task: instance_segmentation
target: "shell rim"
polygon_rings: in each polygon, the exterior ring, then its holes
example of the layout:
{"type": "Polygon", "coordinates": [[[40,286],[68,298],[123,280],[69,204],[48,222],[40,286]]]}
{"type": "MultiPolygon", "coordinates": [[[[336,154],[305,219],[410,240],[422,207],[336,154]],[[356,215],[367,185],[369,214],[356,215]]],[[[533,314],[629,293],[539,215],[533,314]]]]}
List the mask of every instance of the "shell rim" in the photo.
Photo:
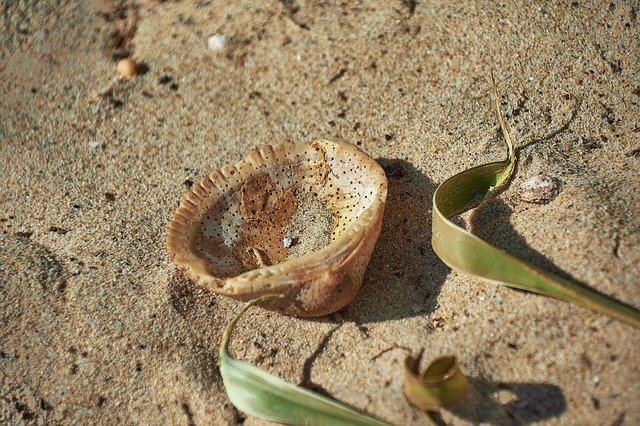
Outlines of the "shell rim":
{"type": "Polygon", "coordinates": [[[221,294],[239,296],[246,294],[252,294],[274,292],[281,288],[293,287],[300,282],[299,272],[303,266],[306,270],[305,277],[332,273],[340,269],[359,250],[366,235],[382,218],[386,201],[388,183],[384,170],[373,158],[353,144],[341,141],[320,139],[309,142],[287,143],[275,145],[262,145],[245,152],[243,159],[232,166],[227,165],[212,171],[197,183],[185,194],[167,226],[166,247],[171,261],[189,278],[198,284],[221,294]],[[273,265],[252,269],[231,277],[221,278],[209,273],[204,266],[206,262],[186,247],[187,256],[182,253],[181,242],[188,242],[188,237],[192,231],[188,224],[182,223],[181,218],[187,221],[191,220],[185,212],[195,213],[192,209],[196,204],[192,199],[197,198],[204,202],[197,192],[208,191],[214,178],[221,176],[226,179],[234,171],[251,164],[249,158],[257,153],[263,161],[262,167],[269,167],[268,158],[265,158],[265,150],[281,149],[286,146],[311,145],[315,143],[326,146],[331,145],[343,150],[336,157],[346,156],[357,159],[358,163],[366,165],[371,168],[366,173],[376,191],[370,203],[336,239],[323,248],[273,265]],[[327,271],[327,265],[331,266],[327,271]]]}

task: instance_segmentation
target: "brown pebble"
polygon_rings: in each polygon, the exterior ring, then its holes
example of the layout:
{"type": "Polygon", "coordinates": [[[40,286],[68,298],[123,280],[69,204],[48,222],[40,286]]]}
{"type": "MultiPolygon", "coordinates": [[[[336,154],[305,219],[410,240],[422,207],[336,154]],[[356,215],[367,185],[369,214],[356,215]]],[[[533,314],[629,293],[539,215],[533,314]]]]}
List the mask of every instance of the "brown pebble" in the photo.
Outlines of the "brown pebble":
{"type": "Polygon", "coordinates": [[[119,61],[117,65],[117,70],[119,74],[123,77],[130,78],[136,76],[138,72],[138,68],[137,64],[133,59],[129,58],[124,58],[119,61]]]}
{"type": "Polygon", "coordinates": [[[69,231],[65,229],[56,226],[52,226],[49,228],[49,232],[54,232],[58,234],[63,235],[67,233],[69,231]]]}

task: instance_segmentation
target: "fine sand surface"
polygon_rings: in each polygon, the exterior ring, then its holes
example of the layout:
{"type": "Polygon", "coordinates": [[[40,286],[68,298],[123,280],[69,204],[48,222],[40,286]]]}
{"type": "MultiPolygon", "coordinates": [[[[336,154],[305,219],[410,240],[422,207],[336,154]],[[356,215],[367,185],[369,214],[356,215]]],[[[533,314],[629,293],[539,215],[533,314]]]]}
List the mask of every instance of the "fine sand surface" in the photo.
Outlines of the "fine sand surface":
{"type": "Polygon", "coordinates": [[[510,424],[515,416],[526,424],[640,425],[640,330],[560,301],[484,283],[446,268],[430,247],[431,197],[438,182],[466,168],[503,157],[504,149],[490,100],[489,69],[494,68],[508,124],[521,157],[514,182],[499,198],[463,219],[470,229],[503,249],[640,307],[640,43],[639,2],[598,1],[509,3],[410,1],[342,2],[339,7],[308,1],[143,1],[131,4],[8,0],[0,8],[0,423],[109,424],[261,424],[237,412],[227,399],[218,370],[217,345],[223,328],[242,304],[195,288],[176,273],[165,252],[164,229],[189,185],[217,167],[238,161],[246,149],[262,144],[332,138],[354,142],[384,165],[391,179],[383,228],[359,295],[337,316],[305,321],[254,308],[240,324],[232,348],[235,355],[293,382],[316,389],[395,424],[425,424],[402,395],[402,363],[408,353],[424,347],[426,360],[454,353],[473,383],[473,398],[441,414],[443,422],[510,424]],[[542,173],[560,180],[560,194],[546,205],[526,202],[517,189],[523,181],[542,173]],[[114,57],[126,54],[145,64],[143,76],[118,81],[114,57]],[[221,50],[210,50],[207,39],[215,33],[231,37],[221,50]]]}

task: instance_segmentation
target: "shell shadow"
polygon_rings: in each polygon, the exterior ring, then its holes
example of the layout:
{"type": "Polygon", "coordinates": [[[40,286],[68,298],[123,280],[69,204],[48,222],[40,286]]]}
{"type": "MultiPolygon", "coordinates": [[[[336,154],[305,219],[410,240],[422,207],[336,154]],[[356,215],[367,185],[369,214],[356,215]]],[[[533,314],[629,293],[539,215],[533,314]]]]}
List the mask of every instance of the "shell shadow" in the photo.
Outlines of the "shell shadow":
{"type": "MultiPolygon", "coordinates": [[[[479,377],[469,377],[470,390],[469,397],[447,410],[456,416],[467,420],[474,424],[511,425],[518,425],[535,423],[556,417],[566,411],[567,403],[562,389],[557,385],[545,383],[517,383],[495,382],[479,377]],[[499,401],[497,396],[502,393],[503,402],[499,401]]],[[[436,424],[445,424],[439,414],[432,414],[436,424]]]]}
{"type": "Polygon", "coordinates": [[[16,299],[28,299],[42,297],[48,300],[47,307],[52,313],[57,314],[61,313],[66,298],[67,280],[68,275],[56,255],[45,246],[30,239],[30,232],[27,236],[17,232],[15,235],[6,234],[0,236],[0,247],[2,247],[2,256],[0,256],[0,269],[9,273],[15,278],[16,275],[22,276],[31,285],[17,288],[8,287],[7,291],[16,292],[16,299]],[[36,282],[38,286],[30,286],[36,282]]]}
{"type": "Polygon", "coordinates": [[[389,181],[387,199],[381,233],[373,253],[367,270],[362,288],[352,303],[342,311],[345,318],[363,324],[428,314],[435,308],[439,292],[450,270],[436,255],[431,246],[431,221],[432,199],[436,184],[418,170],[413,164],[401,159],[378,158],[378,163],[383,167],[389,181]]]}
{"type": "Polygon", "coordinates": [[[190,282],[178,271],[174,271],[170,274],[167,284],[170,305],[188,326],[181,325],[179,321],[174,326],[180,328],[186,333],[186,340],[174,342],[177,350],[184,350],[184,355],[180,357],[183,367],[190,378],[199,381],[205,388],[222,382],[217,366],[218,354],[217,356],[218,340],[224,325],[212,326],[211,313],[216,310],[218,296],[205,290],[190,282]]]}
{"type": "Polygon", "coordinates": [[[180,271],[175,270],[171,272],[168,282],[168,292],[171,305],[176,312],[185,319],[191,319],[191,317],[203,317],[217,308],[217,296],[189,281],[180,271]]]}

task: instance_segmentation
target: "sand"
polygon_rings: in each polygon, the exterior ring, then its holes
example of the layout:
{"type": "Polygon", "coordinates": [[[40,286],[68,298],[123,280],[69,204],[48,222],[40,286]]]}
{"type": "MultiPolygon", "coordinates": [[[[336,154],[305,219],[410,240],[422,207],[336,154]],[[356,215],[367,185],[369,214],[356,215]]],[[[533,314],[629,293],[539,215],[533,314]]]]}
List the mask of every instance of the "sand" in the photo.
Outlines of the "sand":
{"type": "Polygon", "coordinates": [[[217,368],[217,345],[223,327],[240,307],[238,302],[202,291],[182,279],[168,260],[164,245],[165,226],[189,185],[217,167],[238,161],[244,151],[259,144],[332,138],[354,142],[384,165],[391,179],[383,228],[359,295],[338,317],[303,320],[255,309],[239,325],[232,353],[293,382],[314,388],[395,424],[423,424],[423,420],[401,395],[403,357],[424,347],[426,360],[452,352],[472,379],[475,398],[441,414],[447,424],[510,423],[510,412],[528,424],[640,424],[640,331],[601,315],[551,299],[485,283],[446,268],[430,248],[431,197],[438,182],[456,172],[503,156],[504,150],[488,96],[490,67],[495,70],[504,111],[521,159],[513,183],[498,199],[460,220],[489,241],[536,264],[567,275],[638,307],[640,264],[640,83],[638,2],[548,2],[532,5],[432,2],[366,2],[332,7],[303,2],[148,1],[116,10],[112,2],[4,2],[0,7],[0,356],[0,423],[117,424],[260,424],[236,411],[227,400],[217,368]],[[542,173],[560,181],[560,193],[547,204],[528,203],[518,195],[519,184],[542,173]],[[147,72],[133,79],[117,80],[116,57],[129,53],[147,72]]]}

